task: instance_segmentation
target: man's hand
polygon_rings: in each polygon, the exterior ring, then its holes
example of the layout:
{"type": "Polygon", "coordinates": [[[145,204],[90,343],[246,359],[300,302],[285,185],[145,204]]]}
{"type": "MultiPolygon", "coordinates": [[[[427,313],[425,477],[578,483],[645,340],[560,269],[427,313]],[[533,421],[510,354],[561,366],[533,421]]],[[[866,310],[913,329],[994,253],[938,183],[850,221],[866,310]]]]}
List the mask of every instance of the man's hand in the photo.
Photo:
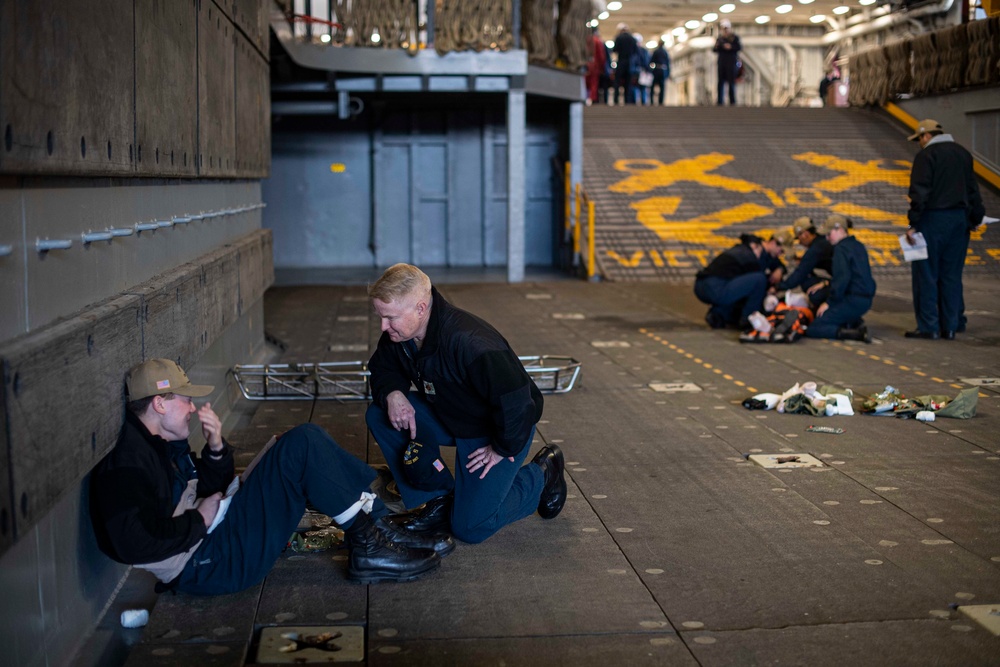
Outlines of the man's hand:
{"type": "Polygon", "coordinates": [[[813,294],[818,291],[826,287],[828,283],[825,281],[822,281],[815,283],[805,290],[807,294],[813,294]]]}
{"type": "Polygon", "coordinates": [[[207,403],[198,410],[198,417],[201,424],[203,434],[210,448],[214,452],[221,451],[223,447],[222,434],[222,426],[221,421],[217,414],[211,409],[211,403],[207,403]]]}
{"type": "Polygon", "coordinates": [[[222,496],[221,492],[217,492],[207,497],[203,498],[197,508],[202,517],[206,527],[209,527],[217,514],[222,496]]]}
{"type": "Polygon", "coordinates": [[[769,277],[769,281],[771,285],[776,285],[781,282],[783,275],[783,269],[779,267],[774,269],[771,273],[769,277]]]}
{"type": "Polygon", "coordinates": [[[825,302],[819,306],[816,312],[816,317],[820,316],[827,311],[829,307],[827,302],[825,302]]]}
{"type": "Polygon", "coordinates": [[[395,390],[388,395],[386,399],[390,424],[398,431],[408,428],[411,440],[416,437],[416,428],[415,411],[408,399],[401,391],[395,390]]]}
{"type": "MultiPolygon", "coordinates": [[[[483,471],[478,479],[483,479],[496,464],[503,460],[503,457],[495,452],[489,444],[481,448],[477,449],[468,456],[469,462],[466,466],[468,471],[473,473],[483,467],[483,471]]],[[[511,462],[515,461],[513,457],[507,457],[511,462]]]]}
{"type": "Polygon", "coordinates": [[[906,232],[906,239],[909,245],[915,245],[916,241],[914,235],[914,230],[910,227],[906,232]]]}

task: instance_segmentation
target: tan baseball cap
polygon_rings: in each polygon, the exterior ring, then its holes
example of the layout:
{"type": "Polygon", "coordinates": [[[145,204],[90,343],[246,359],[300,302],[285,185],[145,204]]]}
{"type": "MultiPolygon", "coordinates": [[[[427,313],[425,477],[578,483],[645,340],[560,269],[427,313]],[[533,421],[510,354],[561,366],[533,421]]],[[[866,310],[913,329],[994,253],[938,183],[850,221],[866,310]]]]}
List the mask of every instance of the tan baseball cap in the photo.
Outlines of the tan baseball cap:
{"type": "Polygon", "coordinates": [[[933,133],[935,132],[942,133],[943,129],[937,121],[932,119],[926,119],[919,122],[914,134],[908,137],[908,141],[916,141],[925,133],[933,133]]]}
{"type": "Polygon", "coordinates": [[[809,229],[815,226],[811,218],[807,216],[798,217],[793,223],[792,230],[793,235],[796,237],[804,231],[809,229]]]}
{"type": "Polygon", "coordinates": [[[772,238],[778,241],[783,246],[790,247],[795,241],[795,237],[791,231],[786,229],[775,231],[772,238]]]}
{"type": "Polygon", "coordinates": [[[126,382],[130,402],[156,395],[171,393],[189,397],[205,397],[214,390],[213,386],[192,384],[184,371],[173,361],[166,359],[150,359],[132,368],[127,375],[126,382]]]}
{"type": "Polygon", "coordinates": [[[838,214],[833,214],[828,217],[824,223],[822,223],[818,229],[819,233],[825,235],[836,228],[841,228],[845,230],[849,229],[854,226],[849,219],[842,215],[838,214]]]}

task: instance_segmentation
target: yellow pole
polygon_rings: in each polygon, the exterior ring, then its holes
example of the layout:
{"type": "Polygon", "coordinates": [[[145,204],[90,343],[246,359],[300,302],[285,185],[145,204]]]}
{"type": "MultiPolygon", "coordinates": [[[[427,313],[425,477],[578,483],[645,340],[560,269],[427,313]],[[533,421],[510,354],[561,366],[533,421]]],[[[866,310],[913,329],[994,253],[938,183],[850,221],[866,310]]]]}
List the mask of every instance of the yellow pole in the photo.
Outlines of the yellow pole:
{"type": "Polygon", "coordinates": [[[595,273],[595,207],[594,203],[588,199],[588,251],[587,278],[592,279],[595,273]]]}
{"type": "Polygon", "coordinates": [[[580,249],[580,229],[581,223],[580,219],[581,203],[581,184],[577,182],[576,187],[574,228],[573,239],[573,251],[575,255],[579,255],[580,249]]]}

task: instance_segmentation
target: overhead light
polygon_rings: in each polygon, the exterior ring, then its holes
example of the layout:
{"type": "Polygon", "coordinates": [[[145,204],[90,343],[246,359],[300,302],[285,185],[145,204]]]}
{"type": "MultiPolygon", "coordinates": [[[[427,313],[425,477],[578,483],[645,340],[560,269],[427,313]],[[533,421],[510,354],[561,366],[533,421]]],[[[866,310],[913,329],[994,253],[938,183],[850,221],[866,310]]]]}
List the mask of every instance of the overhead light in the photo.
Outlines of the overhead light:
{"type": "Polygon", "coordinates": [[[598,15],[598,19],[602,21],[608,19],[610,16],[609,12],[605,11],[603,12],[602,12],[598,15]]]}
{"type": "Polygon", "coordinates": [[[671,38],[671,37],[670,33],[666,33],[661,34],[660,39],[666,41],[671,38]]]}
{"type": "Polygon", "coordinates": [[[609,49],[613,49],[615,45],[614,41],[612,40],[608,40],[604,43],[609,49]]]}
{"type": "Polygon", "coordinates": [[[868,6],[874,4],[878,0],[859,0],[859,4],[863,6],[868,6]]]}
{"type": "Polygon", "coordinates": [[[811,4],[815,0],[798,0],[799,3],[805,5],[811,4]]]}
{"type": "Polygon", "coordinates": [[[658,42],[655,40],[648,40],[645,45],[647,49],[652,49],[658,46],[658,42]]]}
{"type": "Polygon", "coordinates": [[[818,15],[813,15],[809,17],[810,22],[815,23],[820,23],[826,21],[827,17],[821,14],[816,14],[818,15]]]}
{"type": "Polygon", "coordinates": [[[685,28],[682,26],[678,26],[680,27],[676,27],[670,32],[675,36],[679,36],[685,33],[685,28]]]}
{"type": "Polygon", "coordinates": [[[717,13],[712,12],[705,14],[702,18],[702,20],[707,23],[711,23],[716,21],[719,17],[717,13]]]}
{"type": "Polygon", "coordinates": [[[372,33],[371,38],[371,42],[374,43],[378,43],[382,40],[381,39],[379,32],[377,30],[372,33]]]}
{"type": "Polygon", "coordinates": [[[740,2],[744,4],[748,4],[754,1],[752,0],[740,0],[740,2]]]}
{"type": "Polygon", "coordinates": [[[723,5],[719,8],[719,12],[725,14],[733,12],[735,9],[735,4],[728,3],[723,5]]]}
{"type": "Polygon", "coordinates": [[[606,8],[610,11],[616,11],[622,8],[622,3],[616,0],[608,3],[606,8]]]}
{"type": "Polygon", "coordinates": [[[783,4],[775,8],[775,12],[779,14],[785,14],[790,12],[793,10],[793,6],[789,4],[783,4]]]}
{"type": "Polygon", "coordinates": [[[701,22],[693,19],[688,21],[684,24],[686,28],[690,30],[694,30],[701,26],[701,22]]]}
{"type": "Polygon", "coordinates": [[[850,12],[850,7],[843,5],[833,8],[832,12],[837,15],[841,15],[850,12]]]}
{"type": "Polygon", "coordinates": [[[770,22],[771,18],[767,15],[762,15],[755,18],[755,22],[759,24],[765,24],[769,22],[770,22]]]}
{"type": "Polygon", "coordinates": [[[320,41],[323,43],[328,43],[332,40],[330,34],[322,34],[320,37],[320,41]]]}

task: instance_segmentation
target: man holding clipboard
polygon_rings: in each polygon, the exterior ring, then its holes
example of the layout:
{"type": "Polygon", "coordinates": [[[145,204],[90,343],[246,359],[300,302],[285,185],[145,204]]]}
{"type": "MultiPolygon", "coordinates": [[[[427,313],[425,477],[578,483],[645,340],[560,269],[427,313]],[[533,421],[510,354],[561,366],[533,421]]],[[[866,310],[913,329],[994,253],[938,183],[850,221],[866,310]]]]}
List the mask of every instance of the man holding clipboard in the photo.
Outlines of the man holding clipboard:
{"type": "Polygon", "coordinates": [[[953,340],[957,332],[965,330],[962,319],[963,301],[962,275],[970,237],[970,231],[983,222],[985,211],[973,169],[973,159],[969,152],[954,141],[935,120],[927,119],[920,122],[910,141],[919,141],[921,149],[914,159],[909,187],[910,207],[908,214],[909,226],[905,240],[911,247],[917,244],[916,233],[921,234],[926,242],[927,259],[912,261],[913,297],[917,328],[904,334],[908,338],[953,340]]]}

